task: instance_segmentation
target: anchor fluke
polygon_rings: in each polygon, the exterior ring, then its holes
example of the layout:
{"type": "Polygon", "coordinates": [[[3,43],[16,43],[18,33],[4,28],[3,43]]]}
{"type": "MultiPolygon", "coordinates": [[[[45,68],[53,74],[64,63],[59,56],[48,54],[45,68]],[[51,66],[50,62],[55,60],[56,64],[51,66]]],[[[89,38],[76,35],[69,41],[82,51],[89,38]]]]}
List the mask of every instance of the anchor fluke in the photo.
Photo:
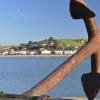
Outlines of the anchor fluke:
{"type": "Polygon", "coordinates": [[[83,88],[89,100],[94,100],[98,93],[100,88],[100,73],[88,73],[90,74],[86,74],[82,75],[82,79],[81,77],[83,88]]]}
{"type": "Polygon", "coordinates": [[[82,19],[86,18],[84,19],[88,18],[95,17],[95,13],[87,7],[87,5],[82,1],[84,0],[70,0],[70,11],[72,18],[77,19],[82,19]]]}

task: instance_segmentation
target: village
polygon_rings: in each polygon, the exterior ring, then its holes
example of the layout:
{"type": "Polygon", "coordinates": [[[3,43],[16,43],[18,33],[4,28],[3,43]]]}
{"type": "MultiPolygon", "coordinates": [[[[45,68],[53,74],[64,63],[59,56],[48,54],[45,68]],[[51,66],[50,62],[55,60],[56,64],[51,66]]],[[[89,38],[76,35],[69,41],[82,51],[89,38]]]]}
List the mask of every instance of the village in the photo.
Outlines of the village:
{"type": "MultiPolygon", "coordinates": [[[[54,37],[49,37],[49,39],[47,39],[40,41],[36,42],[30,41],[28,43],[24,43],[17,45],[12,46],[4,50],[0,50],[0,55],[4,56],[11,55],[71,55],[78,51],[79,49],[80,47],[81,49],[81,45],[78,46],[74,44],[75,45],[65,44],[65,42],[64,42],[65,40],[59,40],[52,38],[54,37]]],[[[83,44],[86,42],[83,40],[75,40],[82,44],[83,44]]],[[[73,40],[74,42],[76,41],[74,40],[73,40]]]]}
{"type": "Polygon", "coordinates": [[[43,49],[39,51],[35,50],[29,51],[25,50],[21,50],[15,51],[14,49],[10,49],[10,50],[5,51],[2,53],[0,53],[0,55],[6,56],[7,55],[71,55],[75,53],[76,52],[78,51],[76,50],[57,50],[53,51],[45,49],[43,49]]]}

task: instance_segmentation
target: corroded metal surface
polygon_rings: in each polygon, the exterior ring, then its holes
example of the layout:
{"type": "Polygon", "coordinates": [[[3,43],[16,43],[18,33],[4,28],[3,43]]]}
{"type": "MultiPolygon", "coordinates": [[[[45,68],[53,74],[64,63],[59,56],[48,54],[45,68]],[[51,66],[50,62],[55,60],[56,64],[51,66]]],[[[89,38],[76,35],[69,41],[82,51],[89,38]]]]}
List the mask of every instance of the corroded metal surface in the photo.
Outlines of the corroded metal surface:
{"type": "Polygon", "coordinates": [[[87,58],[87,57],[91,56],[91,72],[90,74],[86,74],[82,76],[82,79],[83,87],[87,96],[89,100],[95,100],[96,98],[97,93],[99,92],[100,86],[100,53],[100,36],[98,28],[96,24],[96,22],[94,18],[95,17],[95,13],[89,9],[86,5],[83,0],[70,0],[70,8],[71,16],[75,19],[83,19],[85,23],[88,34],[89,39],[88,40],[87,44],[85,45],[76,53],[67,60],[51,73],[45,78],[36,85],[29,90],[22,94],[32,96],[39,96],[45,94],[46,94],[53,88],[63,79],[71,72],[75,70],[81,62],[87,58]],[[90,88],[89,85],[89,84],[91,84],[90,88]]]}

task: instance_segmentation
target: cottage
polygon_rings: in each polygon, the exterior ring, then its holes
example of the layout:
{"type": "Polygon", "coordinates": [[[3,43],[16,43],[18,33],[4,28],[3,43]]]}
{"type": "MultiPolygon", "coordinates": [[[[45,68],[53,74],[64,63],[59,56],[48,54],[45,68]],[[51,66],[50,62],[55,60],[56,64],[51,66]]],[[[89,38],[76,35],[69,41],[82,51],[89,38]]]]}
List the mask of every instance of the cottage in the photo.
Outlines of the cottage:
{"type": "Polygon", "coordinates": [[[29,51],[28,53],[29,55],[33,55],[37,54],[37,51],[29,51]]]}
{"type": "Polygon", "coordinates": [[[27,53],[27,51],[25,50],[21,51],[19,51],[19,54],[22,55],[26,55],[27,53]]]}
{"type": "Polygon", "coordinates": [[[59,55],[63,55],[63,50],[58,50],[54,51],[57,56],[59,53],[59,55]]]}
{"type": "Polygon", "coordinates": [[[8,51],[5,51],[1,54],[4,55],[8,55],[8,51]]]}
{"type": "Polygon", "coordinates": [[[67,50],[63,52],[65,53],[63,54],[68,55],[72,55],[78,51],[76,50],[71,51],[73,50],[67,50]]]}
{"type": "Polygon", "coordinates": [[[51,51],[49,50],[45,50],[41,51],[41,54],[46,55],[52,54],[51,53],[51,51]]]}

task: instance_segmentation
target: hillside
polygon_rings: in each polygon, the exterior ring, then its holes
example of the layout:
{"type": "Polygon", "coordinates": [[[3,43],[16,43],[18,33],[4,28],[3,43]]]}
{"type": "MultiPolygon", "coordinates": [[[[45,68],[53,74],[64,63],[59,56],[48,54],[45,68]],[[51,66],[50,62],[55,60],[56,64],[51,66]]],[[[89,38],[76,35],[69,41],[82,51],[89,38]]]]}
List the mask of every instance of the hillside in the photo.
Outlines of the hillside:
{"type": "Polygon", "coordinates": [[[63,39],[59,41],[62,41],[63,45],[64,45],[67,46],[65,45],[75,46],[79,46],[77,47],[84,45],[87,41],[84,39],[63,39]]]}
{"type": "MultiPolygon", "coordinates": [[[[33,48],[34,47],[34,48],[37,48],[37,45],[39,49],[41,46],[40,46],[42,44],[42,45],[45,44],[45,46],[42,46],[47,49],[50,49],[50,48],[53,49],[53,48],[58,48],[60,49],[66,46],[74,47],[73,46],[76,47],[76,46],[79,47],[85,44],[87,41],[85,39],[54,39],[52,38],[51,40],[47,39],[47,40],[43,40],[43,41],[32,42],[32,41],[28,43],[24,43],[27,44],[26,49],[29,46],[31,48],[32,47],[33,48]],[[54,44],[52,45],[52,43],[54,44]],[[52,47],[53,46],[53,47],[52,47]]],[[[0,46],[0,51],[8,50],[9,49],[12,48],[12,46],[0,46]]],[[[13,47],[17,47],[13,45],[13,47]]],[[[23,44],[25,48],[25,45],[23,44]]]]}
{"type": "Polygon", "coordinates": [[[10,46],[1,46],[0,44],[0,50],[6,50],[12,47],[10,46]]]}

